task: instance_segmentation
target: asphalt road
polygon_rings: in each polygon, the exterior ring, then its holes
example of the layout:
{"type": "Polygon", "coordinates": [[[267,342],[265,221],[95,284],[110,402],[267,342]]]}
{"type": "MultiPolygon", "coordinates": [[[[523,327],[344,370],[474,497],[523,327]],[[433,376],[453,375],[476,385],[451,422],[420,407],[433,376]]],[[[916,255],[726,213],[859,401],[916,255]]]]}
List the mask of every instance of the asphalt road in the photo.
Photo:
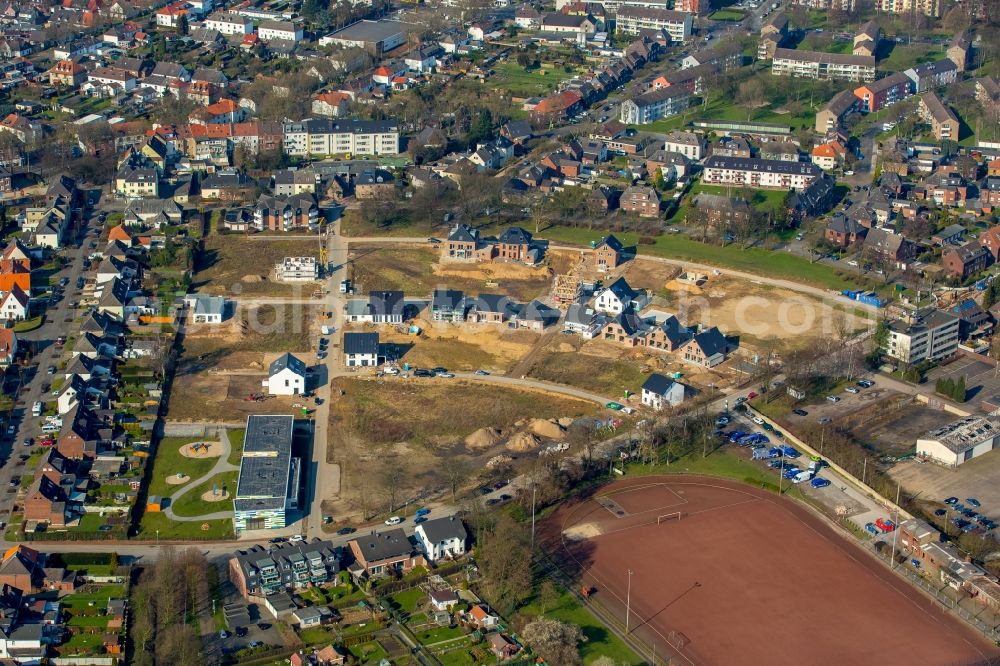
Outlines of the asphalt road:
{"type": "Polygon", "coordinates": [[[90,253],[89,243],[97,234],[84,236],[85,229],[60,254],[64,259],[64,267],[56,274],[57,278],[68,278],[68,283],[58,301],[50,305],[45,314],[45,323],[36,330],[17,335],[19,341],[35,343],[38,349],[21,373],[23,382],[13,414],[12,424],[18,429],[14,438],[4,436],[0,445],[0,459],[4,460],[0,472],[0,485],[5,491],[0,497],[0,515],[3,521],[7,521],[16,496],[10,484],[12,477],[33,474],[35,470],[27,468],[20,457],[29,453],[33,449],[22,444],[26,438],[31,437],[37,441],[41,435],[40,419],[31,416],[31,408],[34,402],[41,400],[46,402],[56,399],[50,394],[43,394],[42,387],[60,375],[48,375],[46,370],[51,365],[58,366],[62,353],[54,345],[55,339],[61,335],[68,336],[71,332],[71,322],[75,313],[68,304],[79,299],[80,290],[76,289],[76,279],[83,274],[83,258],[90,253]]]}

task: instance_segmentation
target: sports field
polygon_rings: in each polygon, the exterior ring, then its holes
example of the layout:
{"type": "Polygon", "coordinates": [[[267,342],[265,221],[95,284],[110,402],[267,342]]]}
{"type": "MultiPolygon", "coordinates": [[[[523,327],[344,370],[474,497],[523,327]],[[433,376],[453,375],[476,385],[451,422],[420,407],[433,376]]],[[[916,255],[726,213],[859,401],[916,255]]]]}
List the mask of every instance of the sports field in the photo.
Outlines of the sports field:
{"type": "Polygon", "coordinates": [[[804,507],[742,484],[707,477],[674,476],[627,479],[603,487],[588,499],[561,507],[543,526],[543,539],[556,559],[597,590],[593,598],[624,626],[629,598],[629,627],[634,636],[663,656],[673,654],[677,663],[695,664],[912,663],[935,664],[974,664],[999,655],[991,644],[887,570],[885,566],[846,540],[804,507]]]}

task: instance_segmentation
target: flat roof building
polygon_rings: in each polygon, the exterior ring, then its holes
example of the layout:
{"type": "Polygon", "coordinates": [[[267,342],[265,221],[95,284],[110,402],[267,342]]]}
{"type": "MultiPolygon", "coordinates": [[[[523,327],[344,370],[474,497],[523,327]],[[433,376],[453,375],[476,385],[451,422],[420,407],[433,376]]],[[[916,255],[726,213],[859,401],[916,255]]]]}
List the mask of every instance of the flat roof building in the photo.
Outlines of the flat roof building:
{"type": "Polygon", "coordinates": [[[319,45],[324,46],[332,44],[348,48],[353,47],[362,48],[377,55],[387,52],[405,43],[405,34],[402,23],[384,20],[375,21],[363,20],[355,23],[319,39],[319,45]]]}
{"type": "Polygon", "coordinates": [[[294,417],[281,415],[252,415],[248,417],[243,452],[234,502],[234,525],[237,535],[248,530],[282,528],[286,526],[287,511],[298,508],[298,500],[300,480],[300,461],[292,455],[294,417]]]}
{"type": "Polygon", "coordinates": [[[1000,444],[1000,418],[993,416],[970,416],[930,431],[916,442],[916,455],[953,467],[992,450],[1000,444]]]}

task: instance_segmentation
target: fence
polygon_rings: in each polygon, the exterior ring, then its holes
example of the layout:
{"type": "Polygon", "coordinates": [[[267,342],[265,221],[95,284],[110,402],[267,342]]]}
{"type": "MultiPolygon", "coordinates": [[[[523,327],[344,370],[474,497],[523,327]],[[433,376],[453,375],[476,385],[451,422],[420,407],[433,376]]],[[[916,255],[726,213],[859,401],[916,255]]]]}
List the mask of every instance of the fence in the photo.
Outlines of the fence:
{"type": "Polygon", "coordinates": [[[980,617],[986,611],[987,616],[991,615],[984,605],[976,613],[963,606],[960,599],[956,599],[949,593],[950,587],[944,583],[936,585],[929,579],[914,571],[904,564],[893,567],[883,554],[879,553],[874,542],[869,547],[880,562],[890,567],[891,571],[903,577],[910,583],[924,591],[943,607],[957,616],[988,639],[994,641],[1000,641],[1000,627],[996,624],[990,624],[980,617]]]}

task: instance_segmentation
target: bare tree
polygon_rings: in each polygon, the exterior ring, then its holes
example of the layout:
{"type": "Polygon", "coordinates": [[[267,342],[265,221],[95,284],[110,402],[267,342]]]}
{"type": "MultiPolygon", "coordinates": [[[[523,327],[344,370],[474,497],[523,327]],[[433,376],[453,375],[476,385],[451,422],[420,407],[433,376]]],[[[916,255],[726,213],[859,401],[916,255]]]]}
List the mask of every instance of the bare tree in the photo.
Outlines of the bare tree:
{"type": "Polygon", "coordinates": [[[575,666],[581,663],[578,645],[582,638],[582,632],[578,626],[551,619],[539,618],[525,626],[521,634],[524,639],[544,661],[552,666],[575,666]]]}
{"type": "Polygon", "coordinates": [[[380,476],[384,492],[388,495],[389,501],[389,505],[388,512],[393,512],[396,507],[396,497],[400,489],[400,485],[405,477],[405,471],[399,459],[396,455],[390,455],[382,460],[380,476]]]}

